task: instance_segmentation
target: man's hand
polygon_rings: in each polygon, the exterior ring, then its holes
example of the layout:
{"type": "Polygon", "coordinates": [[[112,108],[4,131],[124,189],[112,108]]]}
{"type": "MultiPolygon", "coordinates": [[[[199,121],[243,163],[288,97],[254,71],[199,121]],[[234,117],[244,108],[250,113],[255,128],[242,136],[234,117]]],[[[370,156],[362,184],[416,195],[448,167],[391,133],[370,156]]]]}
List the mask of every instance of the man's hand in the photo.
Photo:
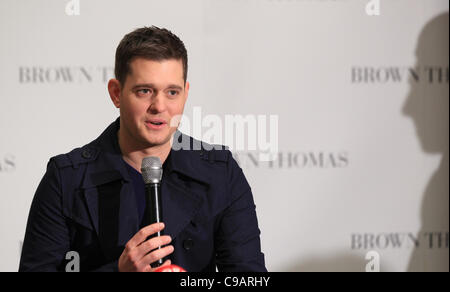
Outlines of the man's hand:
{"type": "MultiPolygon", "coordinates": [[[[174,251],[174,247],[170,245],[160,249],[157,248],[164,245],[169,244],[172,240],[170,236],[165,236],[155,237],[146,241],[148,237],[164,229],[164,223],[156,223],[143,228],[128,241],[122,254],[119,259],[119,265],[118,263],[119,272],[153,272],[156,268],[151,268],[150,264],[155,262],[165,257],[174,251]]],[[[172,261],[168,260],[161,266],[170,265],[172,261]]]]}

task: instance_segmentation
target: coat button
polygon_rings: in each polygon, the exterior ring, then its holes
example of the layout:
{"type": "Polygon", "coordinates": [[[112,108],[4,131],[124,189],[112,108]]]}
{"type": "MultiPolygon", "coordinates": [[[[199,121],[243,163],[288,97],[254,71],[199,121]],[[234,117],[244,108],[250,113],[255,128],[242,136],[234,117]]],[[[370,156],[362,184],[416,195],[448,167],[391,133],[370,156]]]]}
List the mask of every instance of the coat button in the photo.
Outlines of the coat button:
{"type": "Polygon", "coordinates": [[[86,159],[90,159],[92,156],[91,152],[89,150],[85,149],[84,151],[83,149],[82,156],[82,157],[86,159]]]}
{"type": "Polygon", "coordinates": [[[189,250],[194,246],[194,242],[193,240],[189,238],[189,239],[184,240],[183,245],[184,249],[188,251],[189,250]]]}

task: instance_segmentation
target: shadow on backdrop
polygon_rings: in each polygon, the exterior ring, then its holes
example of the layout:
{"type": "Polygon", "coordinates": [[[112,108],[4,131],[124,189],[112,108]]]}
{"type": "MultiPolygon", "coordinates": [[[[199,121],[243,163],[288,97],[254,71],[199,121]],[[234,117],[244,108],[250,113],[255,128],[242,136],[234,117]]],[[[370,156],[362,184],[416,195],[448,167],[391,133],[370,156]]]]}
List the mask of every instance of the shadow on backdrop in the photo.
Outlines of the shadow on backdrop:
{"type": "Polygon", "coordinates": [[[449,43],[449,13],[444,13],[434,18],[425,25],[420,34],[416,49],[416,68],[423,70],[430,66],[442,68],[441,76],[438,70],[433,70],[432,77],[428,71],[418,80],[410,79],[410,90],[403,108],[403,114],[411,118],[415,126],[417,135],[422,149],[425,153],[441,155],[440,167],[435,171],[424,192],[421,208],[421,225],[419,233],[420,245],[413,250],[408,267],[408,271],[449,271],[448,238],[444,237],[449,228],[449,89],[448,85],[449,43]],[[429,236],[430,232],[436,232],[433,236],[433,247],[430,248],[429,236]],[[438,246],[438,233],[441,233],[442,247],[438,246]]]}
{"type": "MultiPolygon", "coordinates": [[[[408,271],[449,271],[448,238],[444,238],[449,229],[449,89],[448,85],[449,43],[449,13],[444,13],[434,18],[424,26],[420,34],[416,49],[416,67],[423,71],[428,67],[441,68],[441,74],[438,69],[433,70],[433,75],[421,74],[419,80],[410,79],[410,90],[403,108],[403,114],[413,121],[422,150],[426,153],[436,155],[441,155],[441,162],[425,189],[421,206],[420,246],[413,250],[408,267],[408,271]],[[433,248],[430,248],[429,238],[423,235],[434,233],[433,240],[433,248]],[[438,247],[438,232],[442,235],[441,247],[438,247]]],[[[335,271],[339,272],[348,271],[364,271],[367,261],[362,257],[358,257],[347,252],[336,252],[334,257],[313,257],[300,259],[290,266],[286,266],[284,271],[335,271]]],[[[384,266],[381,260],[381,271],[389,271],[389,267],[384,266]]]]}

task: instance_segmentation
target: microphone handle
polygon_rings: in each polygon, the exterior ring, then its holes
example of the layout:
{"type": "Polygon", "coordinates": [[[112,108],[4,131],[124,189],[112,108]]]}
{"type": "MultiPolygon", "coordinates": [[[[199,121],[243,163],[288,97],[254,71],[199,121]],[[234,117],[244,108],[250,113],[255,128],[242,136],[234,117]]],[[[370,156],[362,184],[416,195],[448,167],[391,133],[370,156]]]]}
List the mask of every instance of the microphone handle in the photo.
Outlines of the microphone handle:
{"type": "MultiPolygon", "coordinates": [[[[159,223],[162,221],[162,213],[160,183],[152,183],[147,185],[147,193],[149,197],[148,203],[150,203],[149,208],[149,216],[150,224],[159,223]]],[[[151,265],[154,267],[160,267],[163,263],[163,259],[159,259],[159,260],[151,265]]],[[[148,238],[160,237],[159,236],[163,235],[163,231],[159,231],[148,238]]],[[[156,248],[161,250],[161,247],[156,248]]]]}

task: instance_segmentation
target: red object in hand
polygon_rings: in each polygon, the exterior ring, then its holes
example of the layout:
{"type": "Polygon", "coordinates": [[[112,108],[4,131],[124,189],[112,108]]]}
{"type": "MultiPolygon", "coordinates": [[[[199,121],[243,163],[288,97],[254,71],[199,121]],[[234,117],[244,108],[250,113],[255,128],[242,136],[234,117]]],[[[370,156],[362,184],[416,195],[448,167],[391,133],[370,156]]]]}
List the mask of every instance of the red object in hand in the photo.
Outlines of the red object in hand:
{"type": "Polygon", "coordinates": [[[180,267],[172,264],[173,265],[163,266],[162,266],[155,270],[154,272],[187,272],[187,271],[180,267]]]}

